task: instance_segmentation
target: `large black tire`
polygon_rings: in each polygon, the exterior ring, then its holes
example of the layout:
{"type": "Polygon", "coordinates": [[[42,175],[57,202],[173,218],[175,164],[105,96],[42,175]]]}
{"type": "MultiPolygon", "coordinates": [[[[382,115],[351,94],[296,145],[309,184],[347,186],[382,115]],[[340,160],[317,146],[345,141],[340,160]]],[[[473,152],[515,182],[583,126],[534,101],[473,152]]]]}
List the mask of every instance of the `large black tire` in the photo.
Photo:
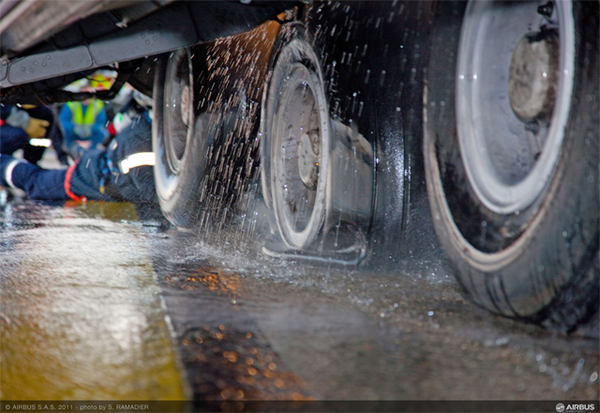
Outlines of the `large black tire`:
{"type": "Polygon", "coordinates": [[[207,140],[202,136],[203,127],[201,118],[194,111],[196,101],[194,97],[194,76],[190,50],[186,48],[158,58],[155,72],[154,95],[153,146],[156,156],[156,163],[154,171],[158,199],[164,215],[177,227],[192,227],[198,220],[199,194],[203,180],[206,174],[206,160],[207,140]]]}
{"type": "MultiPolygon", "coordinates": [[[[545,156],[552,156],[542,185],[532,185],[530,193],[505,202],[493,192],[486,199],[486,185],[496,183],[473,174],[473,158],[476,153],[468,150],[457,119],[463,119],[460,83],[467,75],[477,79],[476,71],[467,74],[460,71],[461,16],[469,14],[469,7],[439,1],[425,92],[424,120],[425,124],[424,151],[428,192],[436,231],[451,266],[469,298],[480,306],[500,315],[535,323],[554,330],[571,332],[598,312],[599,300],[599,88],[599,2],[582,1],[554,4],[573,26],[572,73],[561,71],[556,90],[567,84],[563,77],[572,76],[572,92],[566,100],[558,91],[553,111],[533,120],[539,124],[546,122],[549,131],[558,118],[561,105],[565,108],[564,126],[553,142],[559,142],[556,149],[549,148],[550,135],[521,177],[515,178],[515,186],[537,171],[545,156]]],[[[499,156],[510,174],[517,168],[518,157],[499,156]]],[[[511,111],[499,111],[502,122],[519,124],[511,111]]],[[[539,34],[559,39],[568,37],[559,24],[558,37],[542,28],[539,34]]],[[[522,117],[528,116],[516,101],[510,100],[513,110],[522,117]]],[[[510,138],[498,132],[492,146],[510,138]]],[[[475,136],[475,141],[485,148],[485,137],[475,136]]],[[[498,79],[506,84],[506,95],[510,95],[507,79],[498,79]]],[[[529,43],[540,40],[529,35],[529,43]]],[[[538,8],[538,13],[551,13],[538,8]]],[[[562,54],[559,62],[567,61],[562,54]]],[[[561,50],[569,48],[561,44],[561,50]]],[[[489,105],[483,99],[481,105],[489,105]]]]}

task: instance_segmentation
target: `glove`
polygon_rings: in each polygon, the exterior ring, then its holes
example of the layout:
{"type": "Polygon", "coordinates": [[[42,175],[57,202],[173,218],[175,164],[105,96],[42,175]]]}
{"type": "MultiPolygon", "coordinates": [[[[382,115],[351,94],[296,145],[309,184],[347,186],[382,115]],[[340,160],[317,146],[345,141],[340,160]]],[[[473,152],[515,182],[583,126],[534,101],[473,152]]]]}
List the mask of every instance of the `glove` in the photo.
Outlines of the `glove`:
{"type": "Polygon", "coordinates": [[[28,125],[25,129],[25,131],[32,139],[36,139],[41,138],[45,136],[47,131],[47,127],[51,124],[48,121],[40,119],[34,118],[30,118],[28,125]]]}
{"type": "Polygon", "coordinates": [[[76,161],[80,159],[86,151],[86,149],[80,146],[78,142],[74,141],[70,146],[68,150],[68,154],[76,161]]]}

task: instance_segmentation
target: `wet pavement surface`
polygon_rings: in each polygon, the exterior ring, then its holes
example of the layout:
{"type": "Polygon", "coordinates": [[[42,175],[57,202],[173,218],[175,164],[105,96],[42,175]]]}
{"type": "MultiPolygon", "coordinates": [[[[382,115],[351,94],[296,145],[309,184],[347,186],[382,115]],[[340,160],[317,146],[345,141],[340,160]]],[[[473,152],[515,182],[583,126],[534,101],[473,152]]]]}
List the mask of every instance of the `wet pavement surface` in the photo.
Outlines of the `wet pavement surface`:
{"type": "Polygon", "coordinates": [[[599,346],[597,321],[572,335],[556,334],[488,314],[465,301],[441,257],[396,262],[395,272],[372,268],[345,267],[265,257],[260,251],[260,243],[223,230],[208,237],[172,229],[155,221],[141,222],[132,204],[85,203],[53,206],[13,199],[0,208],[0,336],[2,347],[0,397],[4,400],[173,400],[177,399],[254,400],[599,400],[599,346]]]}

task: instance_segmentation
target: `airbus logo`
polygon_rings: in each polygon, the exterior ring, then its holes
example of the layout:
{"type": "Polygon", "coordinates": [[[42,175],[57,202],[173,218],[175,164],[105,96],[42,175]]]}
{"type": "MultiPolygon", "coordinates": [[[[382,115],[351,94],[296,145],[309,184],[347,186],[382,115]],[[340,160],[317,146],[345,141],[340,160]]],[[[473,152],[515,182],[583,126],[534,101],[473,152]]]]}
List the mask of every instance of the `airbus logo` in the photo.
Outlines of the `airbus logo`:
{"type": "Polygon", "coordinates": [[[565,412],[579,412],[594,411],[596,408],[595,404],[569,404],[565,406],[563,403],[558,403],[556,406],[556,411],[560,413],[565,412]]]}

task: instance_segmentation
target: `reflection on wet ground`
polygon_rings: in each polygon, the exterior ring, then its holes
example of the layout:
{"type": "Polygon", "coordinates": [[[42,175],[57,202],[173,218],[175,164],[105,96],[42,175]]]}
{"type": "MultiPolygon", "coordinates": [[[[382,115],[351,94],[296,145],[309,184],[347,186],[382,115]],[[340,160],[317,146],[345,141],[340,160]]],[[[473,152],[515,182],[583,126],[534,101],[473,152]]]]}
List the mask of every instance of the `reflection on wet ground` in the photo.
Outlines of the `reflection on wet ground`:
{"type": "Polygon", "coordinates": [[[429,260],[416,263],[398,262],[395,274],[367,268],[357,270],[264,257],[249,238],[240,244],[216,248],[208,239],[139,222],[131,205],[90,203],[71,207],[51,207],[27,203],[9,203],[0,214],[2,381],[2,398],[114,399],[125,398],[163,399],[188,397],[217,400],[399,400],[439,399],[478,400],[598,400],[599,394],[598,325],[571,336],[555,334],[487,314],[464,300],[441,260],[429,260]]]}
{"type": "Polygon", "coordinates": [[[136,218],[135,209],[125,205],[91,203],[84,207],[58,207],[16,203],[5,206],[0,221],[1,342],[2,346],[1,375],[1,399],[31,400],[180,399],[184,397],[185,384],[180,377],[165,320],[158,289],[153,278],[152,265],[138,227],[120,222],[136,218]]]}

